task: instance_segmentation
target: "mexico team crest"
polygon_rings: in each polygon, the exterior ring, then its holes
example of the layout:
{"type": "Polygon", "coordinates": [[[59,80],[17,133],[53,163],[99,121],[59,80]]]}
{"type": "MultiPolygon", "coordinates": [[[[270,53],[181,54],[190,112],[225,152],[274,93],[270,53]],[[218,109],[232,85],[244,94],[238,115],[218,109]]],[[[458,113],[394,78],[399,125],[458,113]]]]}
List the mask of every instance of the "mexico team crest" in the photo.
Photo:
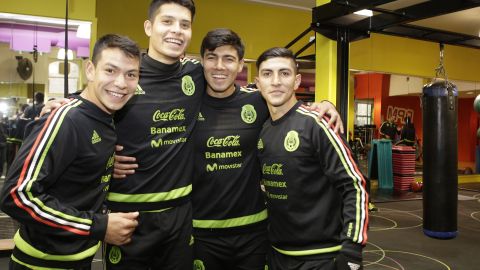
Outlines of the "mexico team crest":
{"type": "Polygon", "coordinates": [[[110,250],[108,258],[109,258],[110,263],[115,264],[119,263],[121,259],[122,256],[120,248],[116,246],[112,246],[112,248],[110,250]]]}
{"type": "Polygon", "coordinates": [[[193,269],[196,270],[205,270],[205,267],[203,261],[201,260],[196,259],[195,261],[194,259],[194,265],[193,269]]]}
{"type": "Polygon", "coordinates": [[[250,124],[254,123],[256,119],[257,116],[256,111],[253,105],[247,104],[242,107],[241,116],[242,119],[245,123],[250,124]]]}
{"type": "Polygon", "coordinates": [[[193,81],[192,77],[188,75],[186,75],[182,77],[182,90],[186,96],[192,96],[195,92],[195,84],[193,81]]]}
{"type": "Polygon", "coordinates": [[[289,152],[293,152],[293,151],[297,150],[300,144],[299,135],[297,131],[292,130],[287,133],[287,134],[284,141],[284,145],[285,149],[289,152]]]}

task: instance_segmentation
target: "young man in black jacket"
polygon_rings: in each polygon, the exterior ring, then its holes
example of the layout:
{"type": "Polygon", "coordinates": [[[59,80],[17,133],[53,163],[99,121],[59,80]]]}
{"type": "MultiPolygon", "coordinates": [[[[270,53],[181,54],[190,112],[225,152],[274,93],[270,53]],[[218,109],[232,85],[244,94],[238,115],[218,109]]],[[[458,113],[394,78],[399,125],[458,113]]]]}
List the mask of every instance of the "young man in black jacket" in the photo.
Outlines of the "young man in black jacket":
{"type": "Polygon", "coordinates": [[[192,137],[194,141],[195,165],[195,174],[193,180],[192,203],[193,207],[194,269],[228,270],[264,270],[268,245],[266,231],[267,212],[260,187],[261,173],[257,157],[256,144],[262,125],[268,117],[267,107],[259,91],[242,87],[235,84],[235,79],[243,67],[244,46],[236,33],[228,29],[216,29],[207,33],[202,42],[201,49],[202,63],[207,84],[207,89],[192,137]]]}
{"type": "Polygon", "coordinates": [[[105,258],[108,269],[141,269],[192,270],[192,211],[190,201],[194,163],[192,142],[189,138],[194,126],[205,90],[205,83],[200,62],[195,60],[181,58],[191,39],[191,25],[196,11],[192,0],[153,0],[149,8],[149,16],[144,25],[145,32],[149,37],[148,53],[141,58],[140,79],[135,95],[115,117],[119,145],[124,148],[118,153],[115,170],[131,166],[130,160],[135,162],[139,165],[134,174],[121,173],[114,176],[125,178],[113,181],[107,198],[108,206],[113,212],[140,211],[139,225],[133,235],[131,244],[124,246],[108,245],[105,258]]]}
{"type": "Polygon", "coordinates": [[[90,269],[91,262],[102,241],[113,244],[122,245],[130,242],[132,233],[136,226],[138,213],[113,213],[107,214],[104,203],[109,186],[113,168],[116,137],[112,116],[114,112],[123,107],[133,94],[138,83],[140,51],[136,43],[127,38],[116,35],[106,35],[96,42],[92,59],[86,65],[87,86],[80,94],[50,114],[42,117],[34,126],[32,132],[24,141],[10,169],[1,194],[1,209],[22,224],[14,237],[15,246],[11,258],[10,269],[66,269],[90,269]]]}
{"type": "Polygon", "coordinates": [[[269,213],[269,237],[272,247],[268,255],[269,270],[288,269],[359,270],[362,264],[362,248],[367,242],[368,209],[368,196],[365,190],[365,179],[360,171],[344,138],[329,127],[327,118],[318,119],[318,114],[304,106],[302,102],[296,100],[294,93],[301,81],[293,53],[285,48],[273,48],[264,52],[257,60],[258,75],[256,82],[267,103],[271,118],[264,124],[257,147],[262,169],[262,182],[266,190],[267,205],[269,213]]]}

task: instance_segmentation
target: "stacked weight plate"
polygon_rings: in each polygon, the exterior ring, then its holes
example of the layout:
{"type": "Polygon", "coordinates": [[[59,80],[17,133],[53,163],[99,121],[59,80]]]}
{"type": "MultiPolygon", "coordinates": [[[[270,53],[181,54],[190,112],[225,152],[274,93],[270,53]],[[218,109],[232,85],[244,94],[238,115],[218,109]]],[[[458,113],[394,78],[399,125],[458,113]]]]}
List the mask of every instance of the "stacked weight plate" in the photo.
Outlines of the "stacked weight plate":
{"type": "Polygon", "coordinates": [[[399,191],[406,191],[410,190],[411,183],[414,179],[415,167],[415,148],[408,146],[393,146],[392,149],[393,180],[394,190],[399,191]]]}

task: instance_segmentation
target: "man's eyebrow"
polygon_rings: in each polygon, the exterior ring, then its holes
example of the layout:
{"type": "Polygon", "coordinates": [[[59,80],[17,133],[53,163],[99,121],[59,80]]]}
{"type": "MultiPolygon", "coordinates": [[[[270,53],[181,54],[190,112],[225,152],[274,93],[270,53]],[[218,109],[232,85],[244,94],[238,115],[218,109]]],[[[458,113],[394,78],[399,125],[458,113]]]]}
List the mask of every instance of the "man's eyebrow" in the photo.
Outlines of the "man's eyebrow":
{"type": "MultiPolygon", "coordinates": [[[[220,56],[223,58],[233,58],[238,59],[238,57],[233,54],[227,54],[220,56]]],[[[205,55],[210,56],[219,56],[219,54],[214,52],[215,51],[209,51],[205,53],[205,55]]]]}
{"type": "Polygon", "coordinates": [[[107,63],[109,62],[105,63],[105,66],[111,67],[115,69],[119,69],[120,68],[116,65],[112,63],[107,63]]]}
{"type": "MultiPolygon", "coordinates": [[[[161,15],[160,18],[172,19],[177,20],[177,17],[173,16],[174,15],[170,15],[166,14],[168,15],[161,15]]],[[[187,19],[180,19],[181,22],[186,22],[191,23],[191,20],[187,19]]]]}
{"type": "Polygon", "coordinates": [[[139,73],[139,69],[131,69],[126,71],[128,72],[131,73],[129,72],[139,73]]]}
{"type": "Polygon", "coordinates": [[[238,57],[236,55],[232,54],[225,54],[227,55],[223,55],[223,57],[228,58],[233,58],[238,59],[238,57]]]}

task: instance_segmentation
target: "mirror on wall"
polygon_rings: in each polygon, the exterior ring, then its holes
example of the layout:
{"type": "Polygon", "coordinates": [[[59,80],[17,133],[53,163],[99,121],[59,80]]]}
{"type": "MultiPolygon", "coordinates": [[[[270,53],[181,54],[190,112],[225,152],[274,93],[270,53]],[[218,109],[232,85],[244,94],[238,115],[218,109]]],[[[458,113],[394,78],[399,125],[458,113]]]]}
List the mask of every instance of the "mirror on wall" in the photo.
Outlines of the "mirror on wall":
{"type": "MultiPolygon", "coordinates": [[[[74,92],[82,88],[84,83],[82,68],[84,60],[89,57],[90,49],[91,22],[74,20],[68,20],[68,50],[65,50],[65,19],[44,17],[7,13],[0,13],[0,97],[7,107],[2,112],[5,117],[13,117],[19,107],[23,104],[31,103],[35,92],[43,93],[46,99],[54,97],[62,97],[64,93],[64,56],[68,57],[69,75],[69,93],[74,92]],[[4,99],[11,99],[7,103],[4,99]]],[[[1,104],[0,109],[6,106],[1,104]]]]}
{"type": "MultiPolygon", "coordinates": [[[[372,138],[377,139],[381,137],[379,130],[382,124],[389,120],[394,122],[398,131],[393,141],[401,140],[401,130],[405,126],[407,117],[414,128],[415,132],[415,145],[418,149],[416,156],[417,169],[421,171],[422,161],[422,139],[424,135],[421,101],[422,87],[433,79],[401,74],[389,74],[377,72],[370,72],[358,71],[353,73],[355,94],[355,135],[361,138],[363,143],[368,145],[372,138]]],[[[480,92],[480,82],[456,80],[449,80],[456,85],[458,90],[458,168],[460,174],[480,173],[480,163],[476,156],[478,140],[476,136],[479,125],[478,116],[473,107],[473,101],[480,92]]]]}

